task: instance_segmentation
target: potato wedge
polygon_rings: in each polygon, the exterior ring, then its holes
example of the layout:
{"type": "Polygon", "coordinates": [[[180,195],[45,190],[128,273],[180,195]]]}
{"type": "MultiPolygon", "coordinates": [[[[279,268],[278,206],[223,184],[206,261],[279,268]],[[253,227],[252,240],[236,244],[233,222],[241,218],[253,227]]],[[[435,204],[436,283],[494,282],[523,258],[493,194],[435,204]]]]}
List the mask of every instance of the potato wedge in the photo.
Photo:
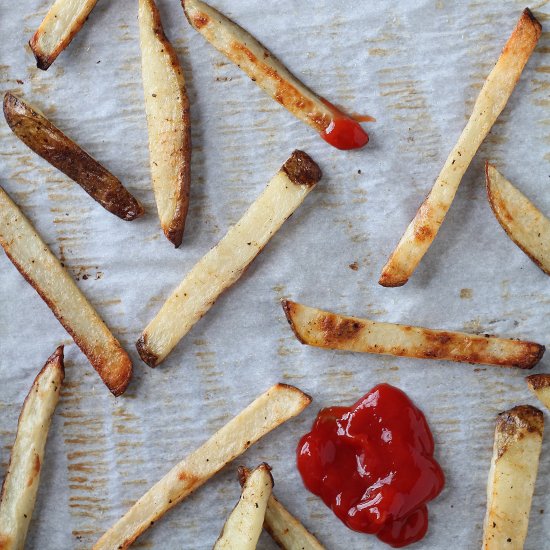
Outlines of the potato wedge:
{"type": "Polygon", "coordinates": [[[150,163],[153,186],[161,225],[167,239],[177,247],[181,245],[189,204],[191,149],[191,142],[189,101],[186,90],[183,71],[174,49],[164,33],[159,12],[154,0],[139,0],[139,21],[142,64],[142,73],[149,139],[150,163]]]}
{"type": "Polygon", "coordinates": [[[495,434],[494,448],[489,475],[487,491],[487,512],[484,525],[483,550],[522,550],[527,534],[530,509],[535,485],[542,442],[544,423],[542,412],[534,407],[523,404],[503,413],[498,416],[495,434]]]}
{"type": "Polygon", "coordinates": [[[210,308],[222,292],[235,283],[285,221],[299,206],[321,177],[321,170],[308,155],[300,151],[295,151],[272,179],[263,192],[249,208],[237,224],[230,228],[222,240],[197,263],[166,301],[156,316],[145,329],[136,345],[141,358],[151,367],[158,365],[192,327],[210,308]]]}
{"type": "Polygon", "coordinates": [[[0,550],[20,550],[24,548],[28,527],[32,516],[39,484],[41,467],[44,461],[44,453],[51,420],[59,399],[61,386],[64,379],[63,346],[60,346],[49,358],[35,380],[23,404],[19,418],[16,438],[11,451],[10,461],[0,496],[0,550]]]}
{"type": "Polygon", "coordinates": [[[30,222],[0,186],[0,243],[9,259],[50,308],[53,313],[88,359],[112,393],[117,396],[124,392],[131,378],[132,366],[130,359],[65,269],[40,237],[30,222]]]}
{"type": "MultiPolygon", "coordinates": [[[[347,115],[308,88],[292,74],[288,70],[277,58],[250,34],[218,11],[200,0],[182,0],[182,5],[189,23],[217,49],[247,74],[258,86],[295,116],[318,132],[325,141],[339,149],[354,149],[362,147],[368,143],[368,135],[354,118],[347,115]]],[[[375,120],[370,117],[361,117],[362,120],[375,120]]]]}
{"type": "Polygon", "coordinates": [[[302,412],[311,403],[311,398],[295,387],[282,384],[277,384],[261,395],[218,431],[204,444],[185,458],[141,497],[119,521],[100,538],[93,548],[107,550],[128,548],[138,537],[166,512],[180,502],[248,448],[273,429],[302,412]]]}
{"type": "Polygon", "coordinates": [[[530,389],[547,409],[550,410],[550,374],[537,374],[526,377],[526,381],[530,389]]]}
{"type": "Polygon", "coordinates": [[[486,185],[489,202],[497,220],[510,238],[541,270],[550,276],[550,219],[544,216],[529,199],[500,174],[493,165],[486,163],[486,185]]]}
{"type": "MultiPolygon", "coordinates": [[[[264,527],[279,547],[285,550],[324,550],[324,548],[314,536],[279,502],[273,494],[269,498],[265,512],[264,527]]],[[[238,474],[241,485],[243,485],[251,473],[247,468],[239,467],[238,474]]]]}
{"type": "Polygon", "coordinates": [[[541,34],[541,26],[529,9],[525,9],[503,50],[495,66],[487,78],[475,103],[472,114],[427,197],[424,201],[383,268],[379,282],[381,286],[392,287],[401,286],[406,283],[433,242],[453,201],[462,178],[481,144],[504,108],[541,34]]]}
{"type": "Polygon", "coordinates": [[[36,32],[28,43],[36,59],[38,69],[47,70],[57,57],[69,44],[84,24],[98,0],[56,0],[52,6],[36,32]]]}
{"type": "Polygon", "coordinates": [[[239,501],[228,518],[217,541],[214,546],[214,550],[255,550],[262,530],[268,501],[271,495],[273,486],[273,479],[270,473],[271,469],[268,464],[263,463],[250,473],[244,483],[239,501]]]}
{"type": "Polygon", "coordinates": [[[120,181],[56,127],[36,109],[8,91],[4,97],[3,109],[6,121],[16,136],[32,150],[52,165],[81,186],[90,196],[107,210],[126,221],[130,221],[141,215],[143,210],[140,204],[126,189],[120,181]]]}
{"type": "Polygon", "coordinates": [[[298,340],[303,344],[326,348],[369,353],[482,364],[528,369],[532,368],[540,361],[545,350],[544,346],[532,342],[500,338],[491,336],[462,333],[389,323],[344,316],[310,307],[288,300],[283,300],[282,304],[288,321],[298,340]]]}

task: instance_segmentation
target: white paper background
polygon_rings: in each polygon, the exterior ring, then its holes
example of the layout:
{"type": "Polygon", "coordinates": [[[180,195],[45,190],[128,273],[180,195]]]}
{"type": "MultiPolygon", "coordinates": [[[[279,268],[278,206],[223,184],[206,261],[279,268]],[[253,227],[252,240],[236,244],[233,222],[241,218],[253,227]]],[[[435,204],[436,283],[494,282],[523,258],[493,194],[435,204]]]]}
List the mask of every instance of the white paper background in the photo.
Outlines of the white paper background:
{"type": "MultiPolygon", "coordinates": [[[[0,122],[0,182],[23,209],[135,360],[135,376],[125,396],[114,399],[50,312],[4,256],[0,253],[0,478],[4,475],[21,403],[37,371],[59,343],[66,343],[67,382],[51,429],[38,499],[28,538],[29,549],[87,548],[155,481],[266,388],[278,380],[297,385],[315,398],[310,409],[265,438],[238,461],[252,466],[265,459],[273,466],[277,495],[330,548],[387,548],[375,538],[348,531],[318,499],[304,490],[294,464],[294,447],[322,406],[351,403],[377,383],[387,381],[405,390],[426,413],[437,443],[437,456],[447,476],[446,489],[430,507],[430,533],[414,548],[476,548],[480,545],[495,415],[519,403],[538,404],[523,382],[524,372],[495,368],[334,352],[300,346],[289,329],[278,302],[283,295],[316,306],[375,319],[533,339],[548,344],[550,317],[549,281],[506,236],[492,215],[485,197],[482,164],[489,158],[545,211],[549,213],[549,34],[546,29],[507,107],[467,173],[439,236],[408,285],[396,290],[377,286],[378,272],[429,188],[468,118],[474,99],[525,5],[516,1],[297,1],[217,0],[214,4],[251,31],[308,84],[335,103],[378,118],[369,128],[372,142],[362,151],[342,152],[333,149],[264,94],[189,27],[177,0],[159,0],[166,29],[184,65],[192,108],[193,152],[191,204],[183,246],[175,251],[161,235],[150,184],[135,1],[101,0],[79,35],[46,73],[37,70],[26,43],[48,10],[49,0],[0,1],[0,89],[21,93],[120,178],[143,203],[148,213],[139,221],[124,223],[95,204],[78,186],[32,153],[0,122]],[[295,147],[308,151],[322,167],[325,177],[238,283],[224,295],[156,371],[143,365],[134,350],[135,339],[185,273],[238,219],[295,147]]],[[[235,478],[236,462],[168,514],[137,541],[135,548],[211,548],[240,491],[235,478]]],[[[545,440],[526,549],[550,549],[550,444],[545,440]]],[[[542,5],[535,12],[548,30],[550,6],[542,5]]],[[[265,535],[259,546],[275,547],[265,535]]],[[[547,357],[535,371],[548,370],[547,357]]]]}

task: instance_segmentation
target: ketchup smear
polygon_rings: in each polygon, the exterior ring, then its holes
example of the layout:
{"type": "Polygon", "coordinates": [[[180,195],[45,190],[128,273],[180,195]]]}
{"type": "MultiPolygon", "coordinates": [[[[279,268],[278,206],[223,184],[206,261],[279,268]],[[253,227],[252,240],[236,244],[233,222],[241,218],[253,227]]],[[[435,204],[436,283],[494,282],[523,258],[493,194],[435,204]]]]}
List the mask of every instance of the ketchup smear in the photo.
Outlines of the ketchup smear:
{"type": "MultiPolygon", "coordinates": [[[[342,150],[348,150],[361,148],[367,144],[369,140],[369,136],[363,129],[355,118],[347,115],[328,101],[323,98],[323,102],[335,113],[329,125],[320,135],[326,142],[335,147],[342,150]]],[[[364,117],[356,117],[361,120],[366,121],[375,120],[371,117],[366,116],[364,117]]]]}
{"type": "Polygon", "coordinates": [[[433,437],[423,414],[402,391],[388,384],[379,384],[351,407],[331,407],[320,411],[310,432],[300,440],[297,450],[297,464],[306,488],[320,497],[350,529],[376,535],[380,540],[396,548],[402,547],[422,539],[428,529],[428,512],[426,503],[436,497],[444,488],[444,474],[433,457],[434,447],[433,437]]]}

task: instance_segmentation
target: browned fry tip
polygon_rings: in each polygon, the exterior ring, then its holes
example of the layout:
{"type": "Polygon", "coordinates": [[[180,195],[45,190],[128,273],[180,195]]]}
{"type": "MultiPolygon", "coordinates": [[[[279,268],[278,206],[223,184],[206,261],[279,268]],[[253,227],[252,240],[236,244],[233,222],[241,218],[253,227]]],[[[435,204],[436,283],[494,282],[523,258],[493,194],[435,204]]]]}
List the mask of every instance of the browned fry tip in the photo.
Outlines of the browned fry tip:
{"type": "Polygon", "coordinates": [[[291,328],[294,334],[298,341],[302,344],[306,344],[299,332],[297,330],[293,319],[295,312],[296,303],[287,299],[282,299],[281,302],[287,321],[291,328]]]}
{"type": "Polygon", "coordinates": [[[285,163],[282,168],[292,182],[298,185],[304,185],[310,187],[316,184],[322,178],[322,173],[318,165],[304,152],[296,149],[285,163]]]}
{"type": "Polygon", "coordinates": [[[312,397],[296,387],[288,384],[282,383],[277,383],[272,389],[280,391],[283,390],[290,391],[299,395],[300,395],[303,402],[305,406],[309,405],[312,401],[312,397]]]}
{"type": "Polygon", "coordinates": [[[550,374],[546,374],[536,374],[528,376],[525,379],[529,387],[533,390],[538,390],[544,388],[550,387],[550,374]]]}
{"type": "Polygon", "coordinates": [[[146,336],[142,334],[136,343],[136,348],[141,359],[149,366],[153,368],[157,366],[158,362],[158,356],[150,351],[147,346],[146,336]]]}
{"type": "MultiPolygon", "coordinates": [[[[500,413],[497,418],[497,423],[496,430],[503,436],[508,439],[522,438],[525,432],[530,433],[536,432],[542,436],[544,425],[543,412],[537,408],[530,405],[519,405],[507,411],[500,413]]],[[[506,447],[505,444],[499,454],[499,458],[504,452],[506,447]]]]}

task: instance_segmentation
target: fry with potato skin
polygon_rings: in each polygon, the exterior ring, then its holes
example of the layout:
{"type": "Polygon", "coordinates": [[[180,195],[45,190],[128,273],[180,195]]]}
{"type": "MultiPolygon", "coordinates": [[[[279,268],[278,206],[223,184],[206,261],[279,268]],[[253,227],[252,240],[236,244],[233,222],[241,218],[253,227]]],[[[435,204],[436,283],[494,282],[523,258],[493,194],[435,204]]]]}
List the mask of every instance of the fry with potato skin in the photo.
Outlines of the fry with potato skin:
{"type": "Polygon", "coordinates": [[[282,305],[288,321],[298,340],[303,344],[333,349],[427,359],[435,359],[529,369],[534,367],[540,360],[545,350],[544,346],[531,342],[417,327],[344,316],[310,307],[288,300],[283,300],[282,305]]]}
{"type": "Polygon", "coordinates": [[[84,24],[98,0],[56,0],[37,30],[29,42],[30,47],[36,59],[38,69],[47,70],[57,57],[69,44],[84,24]]]}
{"type": "Polygon", "coordinates": [[[291,418],[301,413],[311,402],[311,397],[295,387],[283,384],[277,384],[261,395],[218,431],[207,441],[178,464],[140,498],[117,523],[102,536],[94,546],[93,550],[127,549],[138,537],[166,512],[180,502],[266,434],[291,418]]]}
{"type": "MultiPolygon", "coordinates": [[[[347,115],[308,88],[292,74],[288,70],[274,55],[245,30],[224,15],[201,0],[181,0],[185,14],[191,26],[216,48],[241,69],[264,91],[298,118],[320,133],[321,137],[330,144],[339,149],[354,149],[362,147],[368,143],[368,135],[354,118],[347,115]]],[[[360,117],[363,121],[374,120],[370,117],[360,117]]]]}
{"type": "Polygon", "coordinates": [[[546,408],[550,411],[550,374],[537,374],[526,377],[526,381],[529,388],[546,408]]]}
{"type": "Polygon", "coordinates": [[[271,496],[273,485],[273,479],[271,473],[271,468],[267,463],[263,463],[249,474],[242,487],[242,493],[237,504],[226,521],[219,537],[214,546],[214,550],[255,550],[262,530],[268,501],[271,496]]]}
{"type": "Polygon", "coordinates": [[[495,216],[506,233],[515,244],[546,274],[550,276],[550,219],[544,216],[529,199],[500,174],[493,165],[486,163],[486,185],[489,202],[495,216]]]}
{"type": "Polygon", "coordinates": [[[23,550],[29,524],[32,516],[39,484],[41,468],[44,461],[44,453],[51,420],[60,396],[60,389],[64,379],[63,346],[59,346],[48,359],[45,365],[37,376],[22,406],[19,418],[16,438],[11,451],[10,460],[0,495],[0,550],[23,550]]]}
{"type": "Polygon", "coordinates": [[[530,509],[537,475],[539,458],[541,450],[544,425],[543,413],[533,406],[521,405],[500,414],[496,424],[494,447],[487,489],[487,510],[484,526],[483,542],[482,546],[483,550],[522,550],[527,534],[530,509]]]}
{"type": "Polygon", "coordinates": [[[295,151],[271,180],[263,192],[252,204],[235,226],[231,227],[221,241],[198,262],[169,297],[155,317],[144,330],[136,346],[141,357],[149,366],[154,367],[160,363],[203,315],[209,310],[221,293],[235,283],[285,221],[300,205],[321,177],[321,170],[308,155],[300,151],[295,151]]]}
{"type": "Polygon", "coordinates": [[[96,201],[113,214],[126,221],[130,221],[143,214],[143,208],[139,203],[127,190],[118,179],[62,132],[37,110],[10,92],[5,93],[3,107],[5,119],[15,135],[33,151],[77,183],[96,201]]]}
{"type": "Polygon", "coordinates": [[[88,359],[103,381],[115,396],[122,394],[128,386],[132,373],[132,365],[129,357],[101,319],[70,276],[38,234],[30,222],[0,186],[0,244],[8,257],[21,274],[42,298],[88,359]]]}
{"type": "Polygon", "coordinates": [[[148,127],[151,174],[158,212],[162,228],[167,238],[177,247],[181,245],[189,203],[191,152],[191,132],[189,104],[183,72],[174,49],[164,33],[159,12],[154,0],[139,0],[139,20],[143,83],[148,127]]]}
{"type": "MultiPolygon", "coordinates": [[[[284,550],[324,550],[324,548],[314,536],[280,503],[276,497],[272,494],[269,498],[265,512],[264,527],[278,546],[284,550]]],[[[243,485],[250,474],[250,470],[239,466],[238,473],[239,482],[243,485]]]]}
{"type": "Polygon", "coordinates": [[[505,106],[541,34],[541,25],[529,10],[525,9],[503,50],[495,66],[487,78],[473,108],[472,114],[457,143],[448,157],[435,183],[382,270],[379,284],[388,287],[402,286],[407,282],[436,237],[439,230],[452,203],[463,176],[481,144],[505,106]]]}

